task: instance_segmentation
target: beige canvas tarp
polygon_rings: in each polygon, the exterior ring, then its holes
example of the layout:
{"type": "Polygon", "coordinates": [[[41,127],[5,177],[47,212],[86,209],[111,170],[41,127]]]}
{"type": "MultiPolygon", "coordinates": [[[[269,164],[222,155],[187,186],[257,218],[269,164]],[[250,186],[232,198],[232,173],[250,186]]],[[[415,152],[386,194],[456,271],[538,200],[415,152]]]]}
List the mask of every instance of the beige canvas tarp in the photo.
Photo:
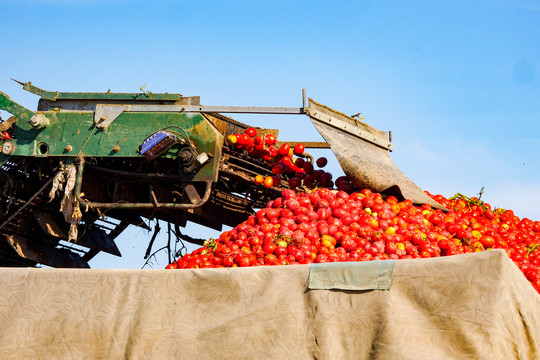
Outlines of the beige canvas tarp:
{"type": "Polygon", "coordinates": [[[386,275],[391,277],[391,290],[309,290],[309,265],[224,269],[176,270],[0,269],[0,359],[312,359],[540,359],[540,297],[502,250],[433,259],[396,261],[386,275]]]}

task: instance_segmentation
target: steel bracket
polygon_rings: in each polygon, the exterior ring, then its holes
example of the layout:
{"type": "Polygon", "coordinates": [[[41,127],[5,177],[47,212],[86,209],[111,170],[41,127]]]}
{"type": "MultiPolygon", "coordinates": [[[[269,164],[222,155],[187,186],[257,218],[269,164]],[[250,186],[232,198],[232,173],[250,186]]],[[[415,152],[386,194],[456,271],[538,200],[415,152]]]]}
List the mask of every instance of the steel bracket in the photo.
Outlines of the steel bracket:
{"type": "Polygon", "coordinates": [[[121,114],[129,109],[131,105],[112,105],[96,104],[95,114],[94,119],[94,123],[100,130],[104,130],[121,114]]]}

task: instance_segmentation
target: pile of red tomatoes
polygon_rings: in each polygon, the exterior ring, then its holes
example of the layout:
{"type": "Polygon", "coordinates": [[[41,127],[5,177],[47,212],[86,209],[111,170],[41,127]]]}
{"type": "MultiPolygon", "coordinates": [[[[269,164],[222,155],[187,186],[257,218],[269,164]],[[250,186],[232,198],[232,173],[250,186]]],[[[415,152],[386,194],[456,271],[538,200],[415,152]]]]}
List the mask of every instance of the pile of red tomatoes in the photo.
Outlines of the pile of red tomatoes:
{"type": "Polygon", "coordinates": [[[325,157],[314,162],[320,169],[315,169],[313,161],[301,143],[293,147],[286,143],[276,146],[277,140],[273,134],[259,134],[255,128],[248,128],[241,134],[229,135],[228,142],[234,148],[264,160],[272,170],[273,176],[255,176],[254,183],[269,188],[281,183],[280,177],[288,179],[290,189],[282,191],[282,196],[269,202],[267,206],[231,230],[222,233],[218,239],[209,241],[202,247],[168,265],[167,268],[205,268],[322,263],[326,262],[424,258],[453,255],[495,249],[504,249],[536,290],[540,292],[540,222],[517,218],[511,210],[493,209],[485,202],[458,194],[450,199],[437,195],[432,197],[450,211],[444,212],[426,205],[416,206],[409,200],[400,201],[395,197],[355,188],[345,175],[333,180],[331,174],[321,169],[328,163],[325,157]]]}
{"type": "Polygon", "coordinates": [[[451,211],[446,212],[432,208],[428,205],[416,206],[409,200],[399,201],[393,196],[384,197],[367,189],[350,194],[346,191],[321,188],[313,191],[299,192],[292,190],[284,190],[281,197],[269,202],[267,206],[231,230],[222,233],[218,239],[208,241],[206,245],[168,265],[167,268],[205,268],[270,265],[304,264],[343,261],[363,261],[393,259],[409,259],[445,256],[495,249],[504,249],[534,287],[540,293],[540,222],[516,217],[511,210],[491,209],[490,205],[475,198],[468,198],[461,195],[448,199],[438,195],[432,197],[451,211]]]}

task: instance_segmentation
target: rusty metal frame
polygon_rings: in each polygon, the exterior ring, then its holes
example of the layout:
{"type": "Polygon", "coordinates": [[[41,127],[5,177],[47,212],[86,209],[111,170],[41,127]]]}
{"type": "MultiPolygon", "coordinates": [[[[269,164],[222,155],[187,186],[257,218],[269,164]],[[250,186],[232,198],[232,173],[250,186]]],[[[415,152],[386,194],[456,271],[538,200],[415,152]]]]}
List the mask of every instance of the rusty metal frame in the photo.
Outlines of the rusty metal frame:
{"type": "MultiPolygon", "coordinates": [[[[84,161],[80,161],[77,167],[77,172],[75,188],[75,196],[81,205],[89,208],[110,209],[114,208],[119,209],[153,209],[157,208],[166,209],[192,209],[197,208],[205,204],[210,197],[212,186],[212,181],[204,181],[206,185],[204,194],[202,198],[197,199],[197,201],[193,203],[159,203],[152,190],[151,193],[153,202],[147,203],[111,203],[93,202],[83,199],[81,195],[82,182],[84,169],[84,161]]],[[[188,186],[193,186],[192,184],[188,184],[188,186]]]]}

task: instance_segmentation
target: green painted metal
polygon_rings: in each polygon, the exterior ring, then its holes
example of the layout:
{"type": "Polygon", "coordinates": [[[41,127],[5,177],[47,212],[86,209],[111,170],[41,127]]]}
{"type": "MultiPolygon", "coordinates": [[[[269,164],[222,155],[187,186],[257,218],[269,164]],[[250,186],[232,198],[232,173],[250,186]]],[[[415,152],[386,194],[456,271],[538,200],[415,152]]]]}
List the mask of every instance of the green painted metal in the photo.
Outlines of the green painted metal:
{"type": "Polygon", "coordinates": [[[145,92],[137,93],[115,93],[107,92],[103,93],[89,92],[58,92],[46,91],[31,84],[31,82],[24,83],[18,82],[23,85],[23,89],[41,97],[43,99],[55,101],[61,99],[82,100],[86,99],[101,100],[147,100],[170,101],[175,101],[180,100],[183,96],[180,94],[158,93],[145,92]]]}
{"type": "MultiPolygon", "coordinates": [[[[206,152],[212,156],[209,162],[187,180],[194,181],[217,181],[217,172],[223,137],[208,121],[199,114],[163,113],[123,113],[103,132],[94,126],[94,112],[73,112],[51,111],[49,112],[38,112],[46,117],[49,121],[49,125],[43,129],[35,129],[27,122],[19,122],[15,123],[14,139],[15,149],[11,156],[54,157],[75,157],[79,156],[100,157],[140,157],[138,151],[140,146],[147,137],[160,130],[168,128],[172,131],[183,133],[179,128],[184,129],[200,154],[206,152]]],[[[177,149],[172,149],[165,157],[175,158],[177,149]]]]}
{"type": "Polygon", "coordinates": [[[8,112],[16,116],[20,119],[28,122],[35,113],[32,111],[26,108],[14,101],[7,95],[0,91],[0,109],[8,112]]]}
{"type": "MultiPolygon", "coordinates": [[[[149,112],[126,112],[119,115],[109,127],[103,131],[94,126],[94,112],[55,111],[33,112],[13,101],[5,94],[0,91],[0,108],[22,119],[14,124],[14,140],[15,148],[11,156],[54,157],[75,157],[79,156],[100,157],[139,157],[139,147],[147,137],[160,130],[167,128],[172,132],[187,133],[199,154],[204,152],[211,155],[211,160],[195,173],[187,176],[186,181],[216,181],[223,142],[223,135],[200,114],[149,112]],[[41,114],[47,118],[49,124],[43,129],[33,128],[29,122],[35,114],[41,114]]],[[[142,94],[84,93],[55,93],[44,91],[26,82],[25,87],[30,91],[45,98],[53,99],[64,98],[113,99],[133,99],[142,94]]],[[[151,94],[154,99],[172,99],[182,97],[177,94],[151,94]]],[[[176,146],[163,156],[175,158],[179,149],[176,146]]],[[[3,153],[0,158],[3,164],[9,158],[3,153]]]]}

